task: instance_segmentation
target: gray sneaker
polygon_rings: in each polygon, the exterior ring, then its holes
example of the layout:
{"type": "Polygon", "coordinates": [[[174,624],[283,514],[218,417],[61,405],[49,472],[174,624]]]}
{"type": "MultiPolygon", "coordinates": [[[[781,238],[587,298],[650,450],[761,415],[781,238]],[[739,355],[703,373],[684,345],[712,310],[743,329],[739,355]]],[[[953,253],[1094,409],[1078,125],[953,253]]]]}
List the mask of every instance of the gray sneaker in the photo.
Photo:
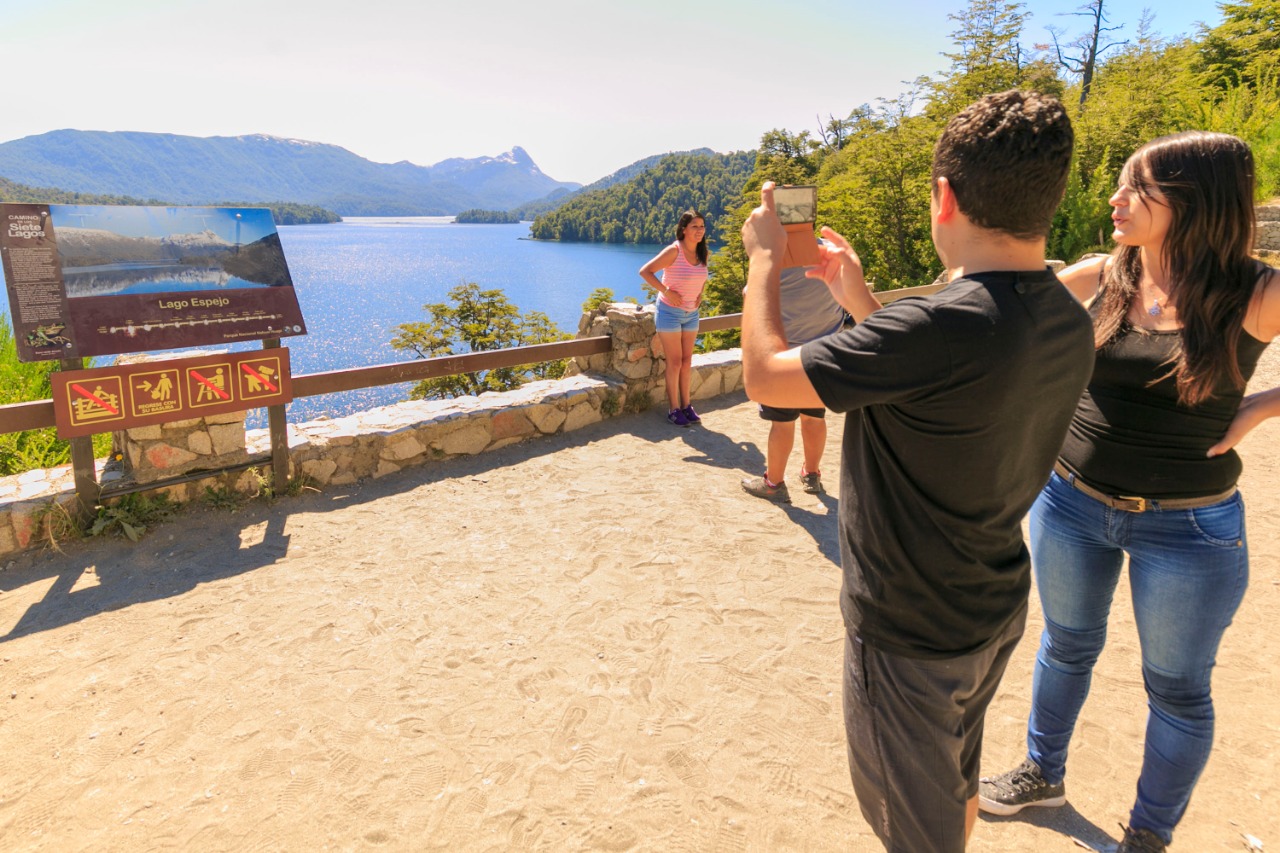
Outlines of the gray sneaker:
{"type": "Polygon", "coordinates": [[[773,487],[770,487],[763,476],[744,478],[741,482],[742,488],[749,494],[779,503],[791,503],[786,483],[780,483],[773,487]]]}
{"type": "Polygon", "coordinates": [[[1064,783],[1050,784],[1044,778],[1038,765],[1028,758],[1017,768],[999,776],[980,778],[979,805],[982,811],[998,815],[1012,815],[1029,806],[1054,807],[1064,805],[1066,801],[1064,783]]]}
{"type": "Polygon", "coordinates": [[[824,491],[821,481],[821,475],[818,473],[805,473],[800,476],[800,481],[804,492],[810,494],[822,494],[824,491]]]}
{"type": "Polygon", "coordinates": [[[1167,846],[1163,840],[1150,830],[1144,829],[1135,829],[1124,825],[1124,837],[1117,849],[1116,853],[1165,853],[1167,846]]]}

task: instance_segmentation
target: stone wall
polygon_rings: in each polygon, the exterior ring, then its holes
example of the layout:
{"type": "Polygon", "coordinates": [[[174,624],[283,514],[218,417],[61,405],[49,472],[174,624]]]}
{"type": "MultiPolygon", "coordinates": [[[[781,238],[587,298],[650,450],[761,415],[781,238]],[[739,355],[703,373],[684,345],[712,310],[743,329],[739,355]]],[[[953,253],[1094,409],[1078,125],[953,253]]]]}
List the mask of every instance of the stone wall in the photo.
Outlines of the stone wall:
{"type": "MultiPolygon", "coordinates": [[[[617,303],[583,316],[578,337],[610,335],[614,343],[611,353],[571,360],[565,379],[531,382],[516,390],[448,400],[409,401],[338,418],[324,418],[288,426],[290,475],[316,487],[349,484],[361,479],[382,477],[405,468],[493,450],[546,435],[570,432],[617,415],[639,412],[665,402],[663,353],[654,332],[654,307],[617,303]]],[[[271,451],[268,430],[245,430],[242,413],[133,429],[116,434],[113,440],[121,458],[98,461],[99,483],[122,481],[143,484],[266,455],[271,451]]],[[[69,465],[0,478],[0,557],[47,542],[51,527],[77,505],[69,465]]],[[[728,350],[694,356],[691,392],[694,399],[707,399],[742,388],[740,350],[728,350]]],[[[180,504],[201,498],[207,488],[254,495],[270,475],[269,462],[262,471],[244,470],[156,488],[143,494],[163,493],[180,504]]]]}
{"type": "Polygon", "coordinates": [[[1255,238],[1255,247],[1260,250],[1275,252],[1280,252],[1280,203],[1272,203],[1265,205],[1261,205],[1256,208],[1257,218],[1257,232],[1255,238]]]}

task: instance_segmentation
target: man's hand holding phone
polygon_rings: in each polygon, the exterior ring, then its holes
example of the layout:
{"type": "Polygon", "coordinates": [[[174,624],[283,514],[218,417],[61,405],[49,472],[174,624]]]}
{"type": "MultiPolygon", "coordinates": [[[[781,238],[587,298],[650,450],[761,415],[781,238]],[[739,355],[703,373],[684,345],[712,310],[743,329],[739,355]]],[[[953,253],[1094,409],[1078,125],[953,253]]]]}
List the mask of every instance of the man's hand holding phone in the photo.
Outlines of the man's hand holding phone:
{"type": "Polygon", "coordinates": [[[771,182],[765,182],[761,190],[761,204],[751,212],[744,224],[742,230],[744,248],[749,259],[754,259],[758,253],[784,253],[788,237],[777,217],[774,201],[775,185],[771,182]]]}

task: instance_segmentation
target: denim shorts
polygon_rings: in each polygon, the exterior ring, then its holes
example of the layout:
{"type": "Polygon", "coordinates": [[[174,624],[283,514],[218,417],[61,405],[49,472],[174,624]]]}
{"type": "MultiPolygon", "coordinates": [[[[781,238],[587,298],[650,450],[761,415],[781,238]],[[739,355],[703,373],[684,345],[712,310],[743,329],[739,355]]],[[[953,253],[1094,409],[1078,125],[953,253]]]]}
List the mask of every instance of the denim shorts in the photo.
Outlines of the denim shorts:
{"type": "Polygon", "coordinates": [[[688,309],[688,310],[671,306],[661,299],[658,299],[655,323],[657,332],[673,332],[696,333],[699,327],[699,308],[688,309]]]}

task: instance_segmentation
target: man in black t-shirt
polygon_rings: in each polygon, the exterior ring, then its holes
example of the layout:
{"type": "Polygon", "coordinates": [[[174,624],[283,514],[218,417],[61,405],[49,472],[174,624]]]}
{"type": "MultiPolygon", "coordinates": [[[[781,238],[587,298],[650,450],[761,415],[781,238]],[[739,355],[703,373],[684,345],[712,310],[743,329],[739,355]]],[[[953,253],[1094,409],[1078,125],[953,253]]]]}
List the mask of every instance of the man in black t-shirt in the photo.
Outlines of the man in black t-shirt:
{"type": "Polygon", "coordinates": [[[889,851],[961,851],[976,818],[983,716],[1025,622],[1030,563],[1019,525],[1046,480],[1093,365],[1093,338],[1089,317],[1044,264],[1045,236],[1066,184],[1073,136],[1065,110],[1057,99],[1013,91],[983,98],[951,119],[934,150],[931,208],[932,238],[951,282],[934,296],[902,299],[882,308],[865,286],[860,260],[845,239],[828,228],[817,275],[858,324],[797,349],[786,349],[778,302],[779,269],[787,237],[774,212],[771,183],[742,230],[750,263],[743,318],[744,379],[748,396],[766,406],[847,411],[840,485],[841,550],[844,573],[841,607],[846,627],[844,698],[851,776],[864,815],[889,851]]]}

